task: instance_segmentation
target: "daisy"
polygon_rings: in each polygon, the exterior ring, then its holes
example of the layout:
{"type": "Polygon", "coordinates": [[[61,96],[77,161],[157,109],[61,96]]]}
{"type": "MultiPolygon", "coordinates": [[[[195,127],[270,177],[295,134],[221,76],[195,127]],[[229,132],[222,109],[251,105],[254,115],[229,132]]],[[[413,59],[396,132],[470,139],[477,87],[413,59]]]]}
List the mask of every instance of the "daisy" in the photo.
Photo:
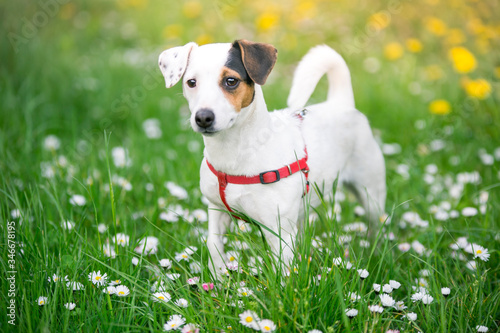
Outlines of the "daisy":
{"type": "Polygon", "coordinates": [[[473,259],[472,261],[468,261],[466,264],[466,267],[470,270],[475,271],[477,268],[477,264],[473,259]]]}
{"type": "Polygon", "coordinates": [[[356,309],[346,309],[345,312],[348,317],[352,318],[358,315],[358,310],[356,309]]]}
{"type": "Polygon", "coordinates": [[[203,283],[202,286],[203,290],[207,291],[215,289],[214,288],[214,284],[212,283],[203,283]]]}
{"type": "Polygon", "coordinates": [[[163,268],[168,269],[170,269],[172,265],[172,261],[169,259],[162,259],[159,261],[159,265],[163,268]]]}
{"type": "Polygon", "coordinates": [[[255,312],[248,310],[240,314],[239,313],[240,323],[246,327],[251,328],[255,330],[259,330],[260,328],[258,323],[259,319],[255,312]]]}
{"type": "Polygon", "coordinates": [[[171,195],[177,198],[177,199],[184,200],[188,198],[188,193],[185,189],[178,185],[173,182],[166,182],[164,185],[169,191],[171,195]]]}
{"type": "Polygon", "coordinates": [[[205,209],[196,209],[191,213],[191,217],[195,220],[199,222],[206,222],[208,219],[208,215],[205,209]]]}
{"type": "Polygon", "coordinates": [[[189,278],[187,279],[187,283],[192,286],[194,286],[198,284],[200,279],[199,277],[192,277],[194,278],[189,278]]]}
{"type": "Polygon", "coordinates": [[[155,302],[161,302],[159,301],[165,302],[165,303],[170,301],[171,299],[171,295],[167,292],[157,292],[152,295],[155,302]]]}
{"type": "Polygon", "coordinates": [[[308,333],[323,333],[323,332],[317,329],[313,329],[313,330],[308,331],[308,333]]]}
{"type": "Polygon", "coordinates": [[[384,307],[390,307],[394,306],[395,302],[395,300],[390,296],[386,294],[383,294],[379,295],[381,302],[384,307]]]}
{"type": "Polygon", "coordinates": [[[348,294],[348,298],[352,301],[355,302],[362,298],[355,292],[349,292],[348,294]]]}
{"type": "Polygon", "coordinates": [[[49,282],[53,282],[68,281],[68,279],[66,275],[64,278],[59,276],[55,274],[53,274],[52,279],[50,276],[48,279],[49,282]]]}
{"type": "Polygon", "coordinates": [[[171,280],[177,280],[180,276],[180,274],[178,273],[173,273],[171,274],[166,274],[167,278],[169,278],[171,280]]]}
{"type": "Polygon", "coordinates": [[[239,297],[247,297],[253,295],[253,291],[250,289],[246,287],[240,287],[242,288],[238,288],[237,292],[239,297]]]}
{"type": "Polygon", "coordinates": [[[48,301],[48,298],[44,296],[40,296],[37,300],[37,304],[40,306],[44,306],[48,301]]]}
{"type": "Polygon", "coordinates": [[[116,293],[116,287],[112,286],[109,286],[104,289],[103,288],[103,292],[108,294],[111,295],[116,293]]]}
{"type": "Polygon", "coordinates": [[[172,315],[167,322],[167,323],[164,324],[164,330],[167,331],[177,330],[178,329],[185,324],[185,319],[180,315],[172,315]]]}
{"type": "Polygon", "coordinates": [[[181,333],[199,333],[200,329],[194,324],[190,323],[191,324],[187,324],[181,329],[181,333]]]}
{"type": "Polygon", "coordinates": [[[441,291],[442,295],[446,297],[449,296],[450,292],[451,292],[450,288],[446,287],[442,288],[441,287],[441,291]]]}
{"type": "Polygon", "coordinates": [[[379,284],[373,284],[373,288],[375,292],[379,293],[381,289],[381,285],[379,284]]]}
{"type": "Polygon", "coordinates": [[[103,251],[104,255],[111,258],[115,258],[116,256],[116,252],[114,248],[109,244],[104,244],[103,247],[103,251]]]}
{"type": "Polygon", "coordinates": [[[63,305],[65,306],[64,307],[68,309],[70,311],[72,311],[76,306],[76,304],[74,303],[67,303],[63,305]]]}
{"type": "Polygon", "coordinates": [[[478,214],[478,210],[476,208],[472,207],[464,207],[461,212],[462,216],[466,217],[470,217],[474,216],[478,214]]]}
{"type": "Polygon", "coordinates": [[[82,283],[74,281],[68,281],[66,284],[67,288],[70,290],[77,291],[82,290],[84,289],[84,285],[82,283]]]}
{"type": "Polygon", "coordinates": [[[488,332],[488,327],[480,325],[477,325],[476,328],[477,332],[488,332]]]}
{"type": "Polygon", "coordinates": [[[407,314],[406,315],[405,317],[410,321],[416,321],[417,319],[417,314],[412,312],[407,314]]]}
{"type": "Polygon", "coordinates": [[[193,274],[197,274],[201,273],[202,267],[200,262],[194,261],[189,264],[190,272],[193,274]]]}
{"type": "Polygon", "coordinates": [[[138,245],[134,250],[135,252],[140,254],[144,253],[149,254],[153,254],[157,253],[158,249],[159,239],[153,236],[147,236],[139,241],[138,245]]]}
{"type": "Polygon", "coordinates": [[[410,250],[411,249],[411,245],[409,243],[405,242],[406,243],[401,243],[397,245],[398,249],[402,252],[406,252],[410,250]]]}
{"type": "Polygon", "coordinates": [[[465,251],[474,255],[474,259],[478,258],[484,261],[488,261],[490,256],[489,252],[488,254],[488,249],[481,246],[477,244],[471,244],[465,248],[465,251]]]}
{"type": "Polygon", "coordinates": [[[121,284],[121,280],[117,279],[118,280],[113,280],[109,282],[109,285],[112,286],[120,285],[121,284]]]}
{"type": "Polygon", "coordinates": [[[422,302],[427,305],[433,302],[433,297],[428,294],[425,294],[422,298],[422,302]]]}
{"type": "Polygon", "coordinates": [[[73,229],[75,227],[75,223],[69,220],[67,220],[62,222],[62,228],[69,231],[73,229]]]}
{"type": "Polygon", "coordinates": [[[390,284],[386,284],[382,286],[382,290],[383,292],[388,294],[392,292],[393,290],[392,286],[390,284]]]}
{"type": "Polygon", "coordinates": [[[374,313],[382,313],[384,309],[384,308],[378,305],[371,305],[369,306],[368,307],[369,311],[373,312],[374,313]]]}
{"type": "Polygon", "coordinates": [[[179,307],[183,308],[187,308],[189,306],[189,302],[185,299],[183,298],[181,298],[177,300],[173,303],[179,307]]]}
{"type": "Polygon", "coordinates": [[[134,266],[137,266],[139,263],[139,259],[136,257],[132,257],[131,262],[134,266]]]}
{"type": "Polygon", "coordinates": [[[128,287],[121,285],[120,285],[116,287],[116,295],[120,297],[124,297],[129,295],[130,293],[130,291],[128,287]]]}
{"type": "Polygon", "coordinates": [[[361,279],[365,279],[369,276],[369,272],[365,269],[360,269],[357,271],[361,279]]]}
{"type": "Polygon", "coordinates": [[[389,283],[390,286],[394,289],[399,289],[401,285],[401,283],[398,283],[400,282],[394,280],[390,280],[389,283]]]}
{"type": "Polygon", "coordinates": [[[175,258],[175,260],[179,262],[184,260],[185,261],[189,261],[190,259],[190,255],[185,252],[179,252],[181,253],[176,253],[175,258]]]}
{"type": "Polygon", "coordinates": [[[399,311],[405,310],[407,307],[405,306],[403,301],[398,301],[398,303],[397,301],[393,307],[395,309],[399,311]]]}
{"type": "Polygon", "coordinates": [[[60,148],[61,144],[61,143],[60,139],[56,136],[51,134],[51,135],[46,136],[44,139],[43,145],[44,149],[52,151],[58,150],[60,148]]]}
{"type": "Polygon", "coordinates": [[[106,282],[107,278],[107,274],[106,273],[101,275],[100,271],[96,272],[94,271],[90,273],[89,274],[88,276],[90,281],[95,285],[99,286],[103,286],[106,282]]]}
{"type": "Polygon", "coordinates": [[[260,331],[263,332],[271,332],[275,331],[277,327],[276,326],[273,321],[272,321],[268,319],[264,319],[259,322],[260,331]]]}
{"type": "Polygon", "coordinates": [[[414,294],[411,297],[411,299],[414,303],[418,301],[422,300],[422,299],[425,294],[424,292],[418,292],[414,294]]]}
{"type": "Polygon", "coordinates": [[[84,196],[75,194],[76,195],[71,196],[71,197],[69,200],[70,204],[74,206],[84,206],[86,203],[86,199],[84,196]]]}
{"type": "Polygon", "coordinates": [[[119,245],[123,247],[129,245],[129,238],[131,238],[127,235],[122,233],[118,233],[114,238],[113,236],[113,242],[115,242],[119,245]]]}

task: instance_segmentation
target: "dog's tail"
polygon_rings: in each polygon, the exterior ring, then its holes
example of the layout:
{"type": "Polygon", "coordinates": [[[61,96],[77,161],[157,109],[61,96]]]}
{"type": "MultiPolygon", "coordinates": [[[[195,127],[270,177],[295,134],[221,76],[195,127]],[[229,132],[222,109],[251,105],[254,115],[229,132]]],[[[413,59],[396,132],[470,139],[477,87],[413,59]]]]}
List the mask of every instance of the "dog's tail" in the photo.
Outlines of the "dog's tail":
{"type": "Polygon", "coordinates": [[[321,45],[313,48],[306,54],[299,64],[295,71],[290,94],[287,102],[290,109],[295,110],[299,110],[304,107],[312,94],[317,84],[323,75],[326,74],[329,82],[329,88],[327,97],[327,101],[334,103],[337,107],[354,108],[355,106],[350,74],[348,67],[342,56],[331,48],[325,45],[321,45]]]}

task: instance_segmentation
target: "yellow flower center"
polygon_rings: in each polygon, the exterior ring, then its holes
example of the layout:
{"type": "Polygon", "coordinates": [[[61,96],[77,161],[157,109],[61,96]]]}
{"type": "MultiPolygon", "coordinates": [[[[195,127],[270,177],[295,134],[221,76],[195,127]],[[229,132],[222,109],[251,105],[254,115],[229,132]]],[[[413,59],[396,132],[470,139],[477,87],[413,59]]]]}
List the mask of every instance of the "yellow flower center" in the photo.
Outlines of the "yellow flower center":
{"type": "Polygon", "coordinates": [[[102,277],[98,276],[94,278],[98,281],[102,279],[100,278],[102,277]]]}
{"type": "Polygon", "coordinates": [[[243,291],[242,296],[247,296],[247,294],[248,293],[244,292],[243,291]]]}
{"type": "Polygon", "coordinates": [[[249,323],[253,321],[253,318],[251,316],[247,316],[245,320],[248,324],[249,323]]]}
{"type": "Polygon", "coordinates": [[[182,255],[183,258],[187,258],[188,256],[185,254],[182,255]]]}
{"type": "Polygon", "coordinates": [[[269,331],[270,329],[270,327],[268,326],[264,326],[264,330],[269,331]]]}
{"type": "Polygon", "coordinates": [[[235,260],[235,257],[233,256],[232,255],[229,259],[231,262],[235,260]]]}
{"type": "Polygon", "coordinates": [[[43,305],[45,303],[42,299],[42,302],[41,300],[39,304],[43,305]]]}
{"type": "Polygon", "coordinates": [[[121,292],[120,290],[119,295],[124,295],[125,294],[122,290],[121,292]]]}
{"type": "Polygon", "coordinates": [[[477,250],[476,252],[477,254],[481,254],[482,252],[482,250],[477,250]]]}

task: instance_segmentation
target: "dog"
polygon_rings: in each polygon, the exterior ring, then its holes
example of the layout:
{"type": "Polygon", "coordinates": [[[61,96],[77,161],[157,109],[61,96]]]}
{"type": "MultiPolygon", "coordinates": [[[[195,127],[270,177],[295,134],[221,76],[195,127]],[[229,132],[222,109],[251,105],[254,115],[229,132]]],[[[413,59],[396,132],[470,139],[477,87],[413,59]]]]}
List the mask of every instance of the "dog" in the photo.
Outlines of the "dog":
{"type": "Polygon", "coordinates": [[[212,260],[210,268],[213,274],[218,275],[227,272],[227,260],[224,250],[223,237],[233,217],[240,218],[235,212],[242,212],[263,225],[262,230],[272,252],[288,270],[294,255],[294,242],[308,206],[317,206],[320,202],[320,194],[327,195],[333,192],[335,184],[342,184],[353,192],[364,208],[370,220],[370,228],[375,228],[379,219],[384,213],[386,196],[385,165],[383,155],[373,136],[367,118],[355,108],[350,72],[343,58],[327,45],[316,46],[307,53],[296,68],[286,109],[272,112],[268,112],[262,89],[277,60],[277,50],[273,45],[237,39],[234,43],[218,43],[199,46],[193,42],[163,51],[159,57],[159,65],[168,89],[182,79],[184,96],[188,102],[191,113],[190,123],[194,131],[202,134],[205,146],[204,157],[200,170],[200,186],[202,193],[209,201],[207,246],[212,260]],[[327,74],[329,87],[326,102],[305,107],[321,77],[327,74]]]}

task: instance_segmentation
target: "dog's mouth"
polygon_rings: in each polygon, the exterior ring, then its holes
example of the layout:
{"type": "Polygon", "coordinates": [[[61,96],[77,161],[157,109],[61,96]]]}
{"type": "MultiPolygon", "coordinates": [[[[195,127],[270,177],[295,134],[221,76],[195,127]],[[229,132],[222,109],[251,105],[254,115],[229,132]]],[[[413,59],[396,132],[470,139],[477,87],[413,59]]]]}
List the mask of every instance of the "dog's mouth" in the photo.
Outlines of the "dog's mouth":
{"type": "Polygon", "coordinates": [[[200,133],[205,136],[212,136],[218,133],[219,131],[217,130],[201,128],[199,128],[198,127],[197,132],[200,133]]]}

